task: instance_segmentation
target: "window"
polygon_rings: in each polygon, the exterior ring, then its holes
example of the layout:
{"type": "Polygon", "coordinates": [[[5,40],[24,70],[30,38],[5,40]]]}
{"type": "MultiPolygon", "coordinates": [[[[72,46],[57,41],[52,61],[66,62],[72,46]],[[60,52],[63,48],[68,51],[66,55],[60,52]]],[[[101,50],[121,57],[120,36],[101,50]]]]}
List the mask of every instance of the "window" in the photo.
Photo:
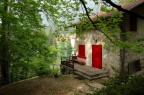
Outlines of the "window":
{"type": "Polygon", "coordinates": [[[130,15],[130,31],[135,31],[136,33],[137,29],[137,17],[133,15],[130,15]]]}
{"type": "Polygon", "coordinates": [[[78,57],[82,58],[86,58],[85,55],[85,45],[79,45],[78,48],[78,57]]]}

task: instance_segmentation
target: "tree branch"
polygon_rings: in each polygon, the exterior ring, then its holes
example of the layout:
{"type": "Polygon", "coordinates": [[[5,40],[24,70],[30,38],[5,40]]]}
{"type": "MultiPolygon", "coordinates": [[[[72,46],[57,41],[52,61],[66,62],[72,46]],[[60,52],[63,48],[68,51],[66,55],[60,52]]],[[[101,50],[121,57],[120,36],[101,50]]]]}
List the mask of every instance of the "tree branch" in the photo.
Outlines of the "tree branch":
{"type": "Polygon", "coordinates": [[[120,11],[124,12],[125,13],[134,15],[139,18],[144,19],[144,16],[141,15],[131,11],[125,9],[120,6],[117,5],[110,0],[103,0],[105,1],[111,5],[112,6],[116,8],[120,11]]]}
{"type": "Polygon", "coordinates": [[[97,28],[93,21],[90,17],[87,9],[85,4],[83,0],[80,0],[83,5],[86,12],[86,14],[88,18],[96,30],[97,30],[104,34],[113,44],[117,45],[106,33],[101,30],[97,28]]]}

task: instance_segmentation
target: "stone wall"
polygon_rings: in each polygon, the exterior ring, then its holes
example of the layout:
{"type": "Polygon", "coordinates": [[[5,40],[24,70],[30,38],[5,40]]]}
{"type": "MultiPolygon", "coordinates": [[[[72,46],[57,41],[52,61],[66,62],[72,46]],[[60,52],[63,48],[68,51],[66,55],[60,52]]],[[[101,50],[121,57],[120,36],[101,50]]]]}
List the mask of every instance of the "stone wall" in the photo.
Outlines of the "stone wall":
{"type": "Polygon", "coordinates": [[[103,34],[98,31],[94,30],[92,30],[85,33],[85,38],[83,39],[78,38],[77,41],[77,46],[80,45],[85,45],[85,50],[86,48],[85,52],[86,58],[86,65],[88,66],[92,66],[92,45],[102,45],[102,69],[108,71],[110,71],[108,72],[112,75],[116,73],[118,70],[119,72],[120,62],[120,54],[119,50],[115,51],[113,51],[109,49],[109,50],[104,48],[105,42],[104,44],[104,39],[106,39],[106,38],[103,34]]]}
{"type": "MultiPolygon", "coordinates": [[[[137,18],[137,31],[130,31],[129,25],[130,19],[129,20],[129,15],[126,15],[124,16],[125,20],[124,18],[125,28],[128,33],[128,30],[131,34],[131,36],[127,38],[128,42],[133,43],[135,43],[136,41],[136,39],[140,38],[144,38],[144,20],[137,18]]],[[[136,60],[140,59],[141,64],[143,67],[144,63],[144,54],[138,53],[133,51],[129,49],[127,49],[126,52],[126,62],[125,66],[127,69],[128,64],[136,60]]],[[[133,11],[140,14],[140,15],[144,15],[144,4],[140,6],[135,9],[131,10],[133,11]]],[[[144,44],[144,41],[140,42],[141,43],[137,42],[138,44],[144,44]]]]}

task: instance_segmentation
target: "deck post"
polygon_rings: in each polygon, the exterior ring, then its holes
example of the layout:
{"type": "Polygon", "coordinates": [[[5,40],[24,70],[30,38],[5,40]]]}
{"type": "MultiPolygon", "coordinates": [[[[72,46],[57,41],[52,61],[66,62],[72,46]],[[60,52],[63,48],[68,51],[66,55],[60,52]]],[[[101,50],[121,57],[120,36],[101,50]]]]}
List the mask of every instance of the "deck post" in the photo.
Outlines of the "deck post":
{"type": "Polygon", "coordinates": [[[74,65],[74,61],[72,59],[73,68],[73,72],[75,70],[74,65]]]}

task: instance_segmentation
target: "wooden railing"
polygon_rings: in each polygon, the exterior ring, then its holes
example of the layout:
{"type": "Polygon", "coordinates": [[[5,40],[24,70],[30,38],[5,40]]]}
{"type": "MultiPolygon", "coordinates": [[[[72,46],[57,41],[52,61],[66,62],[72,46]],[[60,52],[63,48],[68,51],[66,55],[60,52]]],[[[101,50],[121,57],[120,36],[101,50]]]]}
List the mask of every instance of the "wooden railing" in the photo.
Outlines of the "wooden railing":
{"type": "Polygon", "coordinates": [[[61,57],[61,65],[64,65],[73,69],[74,71],[74,64],[77,63],[81,65],[85,65],[86,63],[86,58],[81,58],[76,56],[73,56],[69,57],[61,57]]]}
{"type": "Polygon", "coordinates": [[[73,69],[74,71],[74,60],[73,62],[72,57],[61,57],[61,65],[64,65],[73,69]]]}

